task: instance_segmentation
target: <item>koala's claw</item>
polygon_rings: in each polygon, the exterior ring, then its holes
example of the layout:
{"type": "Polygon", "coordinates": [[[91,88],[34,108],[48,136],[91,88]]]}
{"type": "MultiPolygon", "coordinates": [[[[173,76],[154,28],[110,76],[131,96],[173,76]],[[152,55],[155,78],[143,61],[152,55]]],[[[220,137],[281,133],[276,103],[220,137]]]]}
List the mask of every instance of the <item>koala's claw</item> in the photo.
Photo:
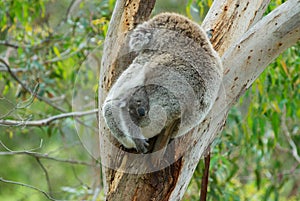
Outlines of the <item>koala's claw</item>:
{"type": "Polygon", "coordinates": [[[146,139],[134,139],[136,146],[136,150],[141,153],[145,153],[149,150],[147,148],[149,145],[146,139]]]}

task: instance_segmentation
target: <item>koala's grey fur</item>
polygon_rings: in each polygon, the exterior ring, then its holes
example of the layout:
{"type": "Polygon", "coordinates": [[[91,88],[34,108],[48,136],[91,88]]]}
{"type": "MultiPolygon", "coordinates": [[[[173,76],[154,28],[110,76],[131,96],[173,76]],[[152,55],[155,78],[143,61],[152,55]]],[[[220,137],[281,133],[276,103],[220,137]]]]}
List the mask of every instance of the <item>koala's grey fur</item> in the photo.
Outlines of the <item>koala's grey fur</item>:
{"type": "Polygon", "coordinates": [[[207,37],[205,32],[200,26],[183,16],[172,13],[164,13],[158,15],[152,19],[137,26],[130,35],[129,46],[131,50],[136,52],[137,56],[132,63],[120,76],[110,90],[103,106],[103,114],[106,122],[112,133],[118,140],[122,144],[127,148],[135,148],[137,151],[145,153],[148,145],[147,140],[163,132],[172,132],[168,138],[174,138],[184,134],[203,121],[215,100],[221,83],[223,70],[220,58],[214,50],[207,37]]]}

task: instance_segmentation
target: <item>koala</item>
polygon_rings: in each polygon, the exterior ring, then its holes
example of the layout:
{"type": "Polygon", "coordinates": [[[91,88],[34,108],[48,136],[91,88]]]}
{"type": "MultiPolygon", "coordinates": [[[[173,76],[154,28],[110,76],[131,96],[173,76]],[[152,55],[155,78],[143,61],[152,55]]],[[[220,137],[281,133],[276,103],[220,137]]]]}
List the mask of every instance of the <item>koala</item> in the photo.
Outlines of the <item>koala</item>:
{"type": "Polygon", "coordinates": [[[189,19],[181,15],[173,13],[162,13],[147,21],[137,26],[129,35],[128,43],[130,50],[135,52],[137,56],[129,66],[118,78],[113,85],[108,94],[102,108],[104,118],[106,123],[112,134],[124,147],[129,149],[133,148],[142,153],[148,153],[148,140],[154,137],[158,137],[155,143],[153,152],[165,148],[170,140],[185,134],[204,120],[212,106],[217,96],[222,79],[223,70],[220,58],[213,48],[205,32],[200,26],[189,19]]]}

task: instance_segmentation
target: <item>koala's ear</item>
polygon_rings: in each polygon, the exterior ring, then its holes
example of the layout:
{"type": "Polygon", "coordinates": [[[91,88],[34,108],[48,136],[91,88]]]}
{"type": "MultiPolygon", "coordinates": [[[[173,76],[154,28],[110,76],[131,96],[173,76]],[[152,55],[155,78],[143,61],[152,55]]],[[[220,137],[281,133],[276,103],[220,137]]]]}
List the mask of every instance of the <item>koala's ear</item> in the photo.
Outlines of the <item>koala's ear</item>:
{"type": "Polygon", "coordinates": [[[136,51],[140,51],[146,48],[147,45],[149,44],[152,37],[151,29],[147,27],[147,22],[144,23],[136,27],[130,35],[130,39],[129,44],[131,50],[136,51]]]}

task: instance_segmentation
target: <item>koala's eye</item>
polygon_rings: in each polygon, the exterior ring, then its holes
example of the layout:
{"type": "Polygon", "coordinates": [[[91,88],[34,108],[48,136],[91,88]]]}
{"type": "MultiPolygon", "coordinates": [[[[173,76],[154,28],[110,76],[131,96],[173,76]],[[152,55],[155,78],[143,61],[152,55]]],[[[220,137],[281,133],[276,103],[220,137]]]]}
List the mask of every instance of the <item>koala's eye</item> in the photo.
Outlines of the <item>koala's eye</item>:
{"type": "Polygon", "coordinates": [[[137,110],[138,115],[141,116],[145,116],[145,109],[143,107],[139,107],[137,110]]]}

